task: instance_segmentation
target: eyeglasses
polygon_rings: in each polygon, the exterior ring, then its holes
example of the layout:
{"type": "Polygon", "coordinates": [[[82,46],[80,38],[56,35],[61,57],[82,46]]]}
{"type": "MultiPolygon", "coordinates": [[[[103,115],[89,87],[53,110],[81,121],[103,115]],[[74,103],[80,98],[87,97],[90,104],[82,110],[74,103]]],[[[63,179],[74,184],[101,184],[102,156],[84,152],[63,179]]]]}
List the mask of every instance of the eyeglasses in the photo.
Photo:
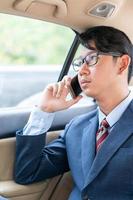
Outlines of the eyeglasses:
{"type": "Polygon", "coordinates": [[[73,60],[72,64],[74,71],[77,71],[75,72],[79,71],[80,67],[85,63],[90,67],[97,64],[99,57],[99,55],[110,55],[114,57],[118,57],[122,56],[122,53],[116,52],[108,52],[106,53],[98,51],[97,52],[95,51],[96,52],[92,52],[85,56],[84,58],[80,57],[73,60]]]}

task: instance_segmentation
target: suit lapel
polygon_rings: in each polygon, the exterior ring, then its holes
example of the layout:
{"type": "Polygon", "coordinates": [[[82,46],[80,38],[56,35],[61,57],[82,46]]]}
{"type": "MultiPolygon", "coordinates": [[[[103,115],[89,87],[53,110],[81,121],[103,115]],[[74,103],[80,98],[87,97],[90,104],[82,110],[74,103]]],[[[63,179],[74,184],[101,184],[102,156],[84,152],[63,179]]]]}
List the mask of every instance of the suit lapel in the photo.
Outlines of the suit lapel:
{"type": "Polygon", "coordinates": [[[97,112],[93,118],[91,118],[91,119],[88,123],[86,127],[85,127],[83,131],[82,146],[81,152],[82,160],[82,165],[84,176],[85,177],[87,176],[88,172],[90,169],[92,165],[95,155],[95,136],[98,126],[98,116],[97,112]]]}
{"type": "Polygon", "coordinates": [[[100,173],[103,168],[120,147],[128,138],[132,133],[133,135],[133,125],[132,121],[133,117],[133,110],[132,112],[133,106],[133,100],[130,106],[129,106],[120,119],[116,124],[112,131],[111,131],[109,135],[105,141],[102,146],[99,150],[93,162],[92,166],[86,179],[84,187],[86,187],[89,183],[93,181],[96,176],[100,173]]]}

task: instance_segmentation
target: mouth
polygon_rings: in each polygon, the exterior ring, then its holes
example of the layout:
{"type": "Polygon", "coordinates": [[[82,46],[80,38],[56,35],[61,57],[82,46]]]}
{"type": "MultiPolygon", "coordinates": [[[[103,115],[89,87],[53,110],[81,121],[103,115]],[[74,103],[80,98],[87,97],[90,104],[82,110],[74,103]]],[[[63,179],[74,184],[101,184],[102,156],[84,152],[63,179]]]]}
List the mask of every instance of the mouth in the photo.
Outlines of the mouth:
{"type": "Polygon", "coordinates": [[[82,80],[81,79],[80,84],[83,89],[87,87],[87,86],[92,82],[87,80],[82,80]]]}

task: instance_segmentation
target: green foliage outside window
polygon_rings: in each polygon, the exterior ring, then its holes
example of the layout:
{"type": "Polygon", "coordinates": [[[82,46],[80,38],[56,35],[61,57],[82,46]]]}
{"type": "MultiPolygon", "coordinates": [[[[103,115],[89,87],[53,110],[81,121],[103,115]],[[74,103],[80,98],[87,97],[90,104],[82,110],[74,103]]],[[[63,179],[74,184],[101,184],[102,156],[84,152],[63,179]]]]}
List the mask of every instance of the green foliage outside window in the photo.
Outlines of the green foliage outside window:
{"type": "Polygon", "coordinates": [[[0,66],[5,65],[10,65],[17,64],[21,65],[26,64],[32,65],[37,64],[41,65],[48,64],[62,64],[69,48],[74,37],[73,31],[65,27],[37,20],[29,19],[21,17],[0,14],[0,66]]]}

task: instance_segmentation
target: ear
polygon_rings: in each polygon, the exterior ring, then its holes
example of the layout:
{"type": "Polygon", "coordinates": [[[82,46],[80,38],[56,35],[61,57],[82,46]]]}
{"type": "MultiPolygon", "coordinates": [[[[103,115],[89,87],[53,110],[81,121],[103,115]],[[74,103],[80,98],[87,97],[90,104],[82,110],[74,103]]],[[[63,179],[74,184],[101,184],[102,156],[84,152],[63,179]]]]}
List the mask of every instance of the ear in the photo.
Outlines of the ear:
{"type": "Polygon", "coordinates": [[[126,54],[121,56],[119,62],[120,60],[119,70],[120,75],[123,71],[127,69],[131,61],[131,57],[130,59],[129,55],[126,54]]]}

